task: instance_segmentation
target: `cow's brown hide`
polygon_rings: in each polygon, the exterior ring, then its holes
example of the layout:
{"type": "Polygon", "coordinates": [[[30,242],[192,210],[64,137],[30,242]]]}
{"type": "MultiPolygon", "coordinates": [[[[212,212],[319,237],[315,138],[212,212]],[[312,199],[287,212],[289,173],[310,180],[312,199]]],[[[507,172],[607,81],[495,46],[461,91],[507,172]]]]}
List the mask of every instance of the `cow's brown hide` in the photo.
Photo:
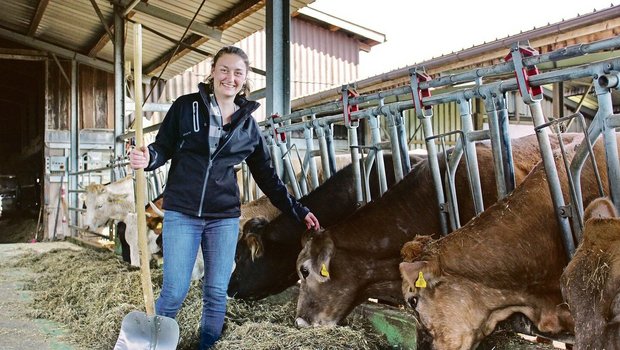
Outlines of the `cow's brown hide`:
{"type": "MultiPolygon", "coordinates": [[[[400,265],[404,296],[415,309],[420,321],[433,338],[433,346],[438,349],[466,349],[475,348],[483,338],[493,331],[497,323],[516,313],[523,313],[542,332],[555,334],[573,331],[574,323],[569,311],[563,301],[560,289],[560,275],[568,262],[548,187],[544,166],[541,162],[513,193],[452,234],[433,242],[420,243],[419,239],[403,246],[403,254],[408,260],[400,265]],[[415,252],[408,251],[413,247],[415,252]]],[[[599,195],[592,167],[588,163],[583,172],[581,185],[584,203],[589,203],[599,195]]],[[[556,154],[556,164],[563,192],[568,194],[568,182],[561,159],[556,154]]],[[[594,148],[599,164],[604,163],[604,150],[600,141],[594,148]]],[[[603,182],[608,183],[604,166],[598,165],[603,182]]]]}
{"type": "MultiPolygon", "coordinates": [[[[427,161],[417,164],[409,174],[380,198],[360,209],[346,220],[321,233],[333,242],[333,250],[322,253],[324,240],[309,240],[297,258],[297,267],[301,282],[297,310],[297,320],[300,325],[335,324],[344,319],[353,308],[368,298],[375,298],[402,302],[401,279],[398,267],[401,260],[400,251],[403,244],[418,235],[440,234],[439,211],[429,165],[427,161]],[[319,269],[329,261],[329,281],[325,281],[319,269]],[[305,279],[301,271],[309,271],[305,279]],[[323,262],[318,260],[321,256],[326,257],[323,262]]],[[[532,135],[512,140],[516,182],[520,183],[541,158],[536,137],[532,135]]],[[[497,199],[491,149],[488,143],[480,143],[476,146],[484,201],[487,207],[497,199]]],[[[459,210],[462,224],[473,217],[475,213],[463,160],[455,176],[459,210]]],[[[568,134],[564,140],[569,143],[583,136],[568,134]]],[[[552,147],[557,148],[557,141],[552,137],[552,147]]],[[[443,166],[444,162],[441,158],[438,163],[443,166]]]]}
{"type": "Polygon", "coordinates": [[[575,321],[575,349],[604,349],[609,350],[620,349],[620,221],[613,205],[607,198],[601,198],[591,203],[586,209],[586,215],[589,219],[585,222],[584,239],[562,275],[562,294],[567,302],[575,321]]]}

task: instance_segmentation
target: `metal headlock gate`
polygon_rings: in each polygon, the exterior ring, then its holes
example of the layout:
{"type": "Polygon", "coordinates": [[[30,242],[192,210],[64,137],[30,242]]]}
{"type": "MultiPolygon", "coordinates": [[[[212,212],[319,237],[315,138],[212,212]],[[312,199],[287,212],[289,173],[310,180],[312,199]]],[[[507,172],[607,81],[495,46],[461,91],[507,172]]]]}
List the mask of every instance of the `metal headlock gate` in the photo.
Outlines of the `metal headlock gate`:
{"type": "MultiPolygon", "coordinates": [[[[342,87],[340,100],[312,107],[281,116],[273,115],[260,124],[273,156],[274,165],[280,174],[284,171],[297,199],[319,186],[318,174],[313,158],[316,153],[313,140],[316,135],[324,178],[329,178],[335,170],[335,154],[333,138],[333,124],[344,124],[348,132],[348,143],[353,168],[357,202],[361,205],[371,200],[368,188],[368,171],[374,166],[378,170],[380,194],[388,190],[382,154],[387,145],[392,153],[395,178],[400,181],[411,169],[403,111],[414,109],[422,129],[431,168],[442,231],[445,234],[460,227],[454,180],[456,169],[464,154],[476,215],[484,211],[475,142],[489,140],[492,149],[498,197],[503,198],[516,187],[508,123],[507,91],[519,91],[530,110],[542,157],[557,218],[561,228],[566,254],[570,257],[574,251],[575,244],[568,220],[572,219],[576,238],[580,240],[583,210],[580,188],[580,173],[593,144],[599,136],[603,135],[606,152],[606,161],[609,179],[610,197],[620,211],[620,167],[614,129],[620,127],[620,116],[612,114],[611,90],[620,88],[620,58],[569,68],[539,73],[536,64],[559,61],[591,53],[620,47],[620,37],[587,44],[579,44],[541,55],[526,45],[514,44],[503,63],[439,77],[434,79],[427,75],[421,67],[411,68],[409,85],[365,95],[357,95],[349,84],[342,87]],[[592,77],[599,106],[595,117],[587,132],[586,140],[579,147],[571,163],[564,166],[570,167],[571,200],[574,204],[565,204],[549,138],[550,126],[557,133],[557,123],[568,119],[547,123],[541,107],[542,85],[588,77],[592,77]],[[454,102],[458,106],[462,128],[435,136],[432,124],[433,106],[454,102]],[[474,130],[471,103],[475,97],[484,102],[489,130],[474,130]],[[301,161],[298,150],[291,146],[287,135],[294,131],[303,131],[306,147],[305,158],[301,161]],[[370,145],[359,145],[357,130],[362,119],[366,119],[370,132],[370,145]],[[447,161],[445,179],[442,179],[438,157],[437,144],[441,145],[447,161]],[[459,135],[449,159],[446,152],[444,138],[459,135]],[[297,182],[290,157],[298,157],[303,174],[297,182]],[[384,104],[384,98],[410,94],[411,100],[384,104]],[[380,131],[381,115],[384,119],[389,141],[383,142],[380,131]],[[450,87],[457,90],[431,95],[431,89],[450,87]],[[473,82],[473,88],[459,88],[454,85],[473,82]],[[499,80],[500,75],[514,74],[515,78],[499,80]],[[368,151],[364,164],[360,164],[362,151],[368,151]],[[499,79],[488,83],[481,80],[491,77],[499,79]],[[311,184],[307,183],[306,175],[309,171],[311,184]]],[[[153,174],[150,183],[153,190],[149,198],[161,192],[166,173],[153,174]]],[[[250,197],[248,167],[241,165],[244,182],[244,198],[250,197]]],[[[134,136],[131,132],[117,137],[126,140],[134,136]]],[[[75,180],[85,172],[69,173],[75,180]]],[[[159,124],[148,128],[145,132],[157,131],[159,124]]]]}
{"type": "MultiPolygon", "coordinates": [[[[575,249],[575,244],[568,220],[572,218],[577,240],[581,235],[583,209],[579,179],[582,168],[597,138],[602,134],[606,151],[606,161],[609,179],[610,197],[620,211],[620,166],[614,129],[620,126],[620,115],[614,115],[611,100],[611,90],[620,88],[620,58],[569,68],[539,73],[536,64],[563,60],[595,52],[620,48],[620,36],[588,44],[579,44],[540,55],[526,43],[513,45],[503,63],[431,79],[419,66],[410,70],[410,85],[362,96],[352,94],[348,85],[343,86],[341,100],[316,106],[281,116],[273,115],[261,125],[265,128],[264,133],[275,155],[278,148],[284,154],[290,154],[286,134],[295,131],[303,131],[308,147],[307,157],[312,151],[312,130],[316,130],[323,165],[328,162],[330,151],[323,140],[323,132],[330,130],[332,123],[343,123],[347,129],[358,202],[364,203],[359,147],[356,130],[361,119],[368,119],[371,131],[371,150],[364,168],[376,165],[381,178],[381,187],[385,182],[385,171],[379,153],[381,141],[377,126],[379,116],[384,116],[387,120],[396,180],[400,180],[411,168],[407,154],[407,148],[402,111],[413,109],[421,122],[438,201],[443,234],[448,234],[448,222],[453,230],[460,226],[453,182],[455,169],[464,153],[466,157],[468,174],[476,212],[480,213],[484,210],[474,142],[489,140],[492,148],[498,196],[502,198],[515,188],[515,178],[508,124],[506,92],[518,90],[530,110],[546,173],[557,219],[560,225],[566,254],[571,257],[575,249]],[[579,146],[571,163],[569,173],[572,203],[565,204],[549,138],[549,128],[558,124],[547,122],[541,108],[542,85],[588,77],[592,77],[599,108],[583,143],[579,146]],[[455,101],[459,107],[462,124],[459,138],[449,161],[445,184],[441,177],[436,140],[451,134],[434,135],[432,126],[433,106],[455,101]],[[483,100],[490,130],[473,130],[471,101],[474,97],[483,100]],[[474,87],[433,95],[430,89],[451,86],[473,81],[474,87]],[[412,100],[383,105],[384,97],[411,94],[412,100]],[[483,83],[481,79],[513,73],[515,78],[483,83]],[[372,101],[378,102],[378,106],[360,109],[360,105],[372,101]]],[[[274,161],[283,161],[289,179],[296,182],[289,157],[274,157],[274,161]]],[[[302,196],[301,187],[295,183],[293,187],[296,197],[302,196]]],[[[602,183],[599,187],[602,195],[602,183]]]]}

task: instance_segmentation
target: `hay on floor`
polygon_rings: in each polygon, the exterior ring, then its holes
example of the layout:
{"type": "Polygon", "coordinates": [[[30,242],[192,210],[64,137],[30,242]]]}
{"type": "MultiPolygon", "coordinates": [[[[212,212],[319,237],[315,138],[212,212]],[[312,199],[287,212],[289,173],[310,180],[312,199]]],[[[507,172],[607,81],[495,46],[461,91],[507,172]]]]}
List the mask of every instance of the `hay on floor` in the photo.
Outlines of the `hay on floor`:
{"type": "MultiPolygon", "coordinates": [[[[144,311],[144,303],[140,282],[140,269],[131,267],[112,254],[87,250],[79,251],[58,250],[38,255],[26,255],[15,264],[33,268],[40,276],[26,287],[34,292],[34,307],[37,311],[31,317],[52,319],[68,326],[70,339],[87,349],[111,349],[116,342],[123,317],[133,310],[144,311]]],[[[224,334],[214,348],[219,350],[228,349],[384,349],[391,348],[384,337],[376,333],[362,317],[350,316],[348,325],[343,327],[298,329],[294,327],[295,299],[278,304],[268,299],[260,302],[248,302],[231,299],[228,303],[224,334]]],[[[182,332],[178,349],[197,349],[199,336],[198,329],[202,302],[199,282],[193,282],[186,300],[176,319],[182,332]]],[[[162,278],[160,269],[152,269],[152,276],[155,295],[159,294],[162,278]]]]}

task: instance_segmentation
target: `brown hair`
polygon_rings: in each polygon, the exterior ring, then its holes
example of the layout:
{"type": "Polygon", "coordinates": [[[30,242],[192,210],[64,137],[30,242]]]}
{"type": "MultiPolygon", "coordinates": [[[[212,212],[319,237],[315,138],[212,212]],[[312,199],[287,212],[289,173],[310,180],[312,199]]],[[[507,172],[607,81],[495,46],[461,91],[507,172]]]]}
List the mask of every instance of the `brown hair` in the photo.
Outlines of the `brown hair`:
{"type": "MultiPolygon", "coordinates": [[[[225,54],[233,54],[238,56],[245,62],[246,68],[249,74],[250,68],[249,58],[246,53],[241,49],[237,47],[233,46],[225,46],[219,50],[213,58],[211,65],[213,69],[217,63],[220,57],[225,54]]],[[[246,77],[246,81],[238,94],[240,96],[248,96],[251,92],[248,79],[246,77]]],[[[206,82],[210,91],[213,91],[213,77],[211,74],[206,78],[206,82]]]]}

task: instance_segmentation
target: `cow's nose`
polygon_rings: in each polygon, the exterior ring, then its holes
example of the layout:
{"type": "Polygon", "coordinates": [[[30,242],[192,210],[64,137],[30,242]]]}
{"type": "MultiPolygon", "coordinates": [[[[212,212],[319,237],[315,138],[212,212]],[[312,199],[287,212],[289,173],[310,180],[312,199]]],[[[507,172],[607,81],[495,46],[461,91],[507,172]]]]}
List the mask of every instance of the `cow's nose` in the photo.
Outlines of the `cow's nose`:
{"type": "Polygon", "coordinates": [[[307,321],[300,317],[297,317],[295,321],[296,326],[299,328],[306,328],[310,326],[310,325],[307,321]]]}

